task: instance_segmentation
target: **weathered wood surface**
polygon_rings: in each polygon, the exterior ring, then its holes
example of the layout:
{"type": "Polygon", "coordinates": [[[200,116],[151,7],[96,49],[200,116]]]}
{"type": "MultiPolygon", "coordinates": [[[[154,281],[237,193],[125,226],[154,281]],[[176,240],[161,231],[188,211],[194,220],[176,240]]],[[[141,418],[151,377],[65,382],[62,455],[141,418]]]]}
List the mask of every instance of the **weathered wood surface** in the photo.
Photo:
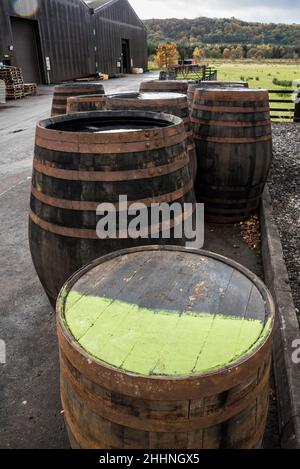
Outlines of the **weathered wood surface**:
{"type": "MultiPolygon", "coordinates": [[[[145,238],[131,239],[120,227],[120,233],[124,238],[100,240],[97,235],[96,228],[101,217],[95,213],[99,203],[110,203],[116,209],[116,227],[119,228],[119,212],[125,209],[119,206],[119,195],[126,195],[129,204],[139,202],[149,207],[154,203],[168,203],[177,202],[182,205],[195,202],[192,178],[183,121],[177,117],[160,114],[129,111],[115,111],[64,116],[42,121],[37,127],[33,170],[30,221],[30,244],[33,261],[42,284],[53,305],[64,282],[78,269],[97,257],[122,248],[144,244],[153,244],[151,233],[146,233],[145,238]],[[108,129],[125,129],[108,134],[108,129]],[[125,131],[128,127],[137,131],[125,131]]],[[[171,230],[170,239],[163,239],[164,224],[152,225],[149,219],[149,231],[154,228],[157,233],[154,243],[184,244],[185,238],[175,239],[174,235],[176,226],[182,224],[184,219],[171,212],[171,230]]],[[[130,222],[133,216],[128,216],[130,222]]]]}
{"type": "MultiPolygon", "coordinates": [[[[200,448],[255,448],[260,446],[264,431],[267,413],[272,334],[274,319],[274,307],[270,294],[260,280],[244,268],[222,257],[202,251],[188,251],[181,248],[146,247],[108,256],[95,262],[73,276],[58,301],[58,329],[61,363],[61,392],[66,421],[72,446],[82,448],[172,448],[177,449],[200,448]],[[92,344],[104,352],[106,340],[110,337],[109,320],[116,325],[116,340],[110,339],[108,349],[116,348],[117,352],[124,346],[124,337],[129,341],[137,334],[136,350],[145,362],[154,363],[153,347],[158,346],[159,355],[157,365],[165,360],[170,364],[173,358],[168,355],[174,336],[181,351],[177,358],[182,365],[182,357],[187,357],[198,343],[199,335],[197,328],[190,328],[187,341],[187,324],[182,328],[170,328],[164,344],[159,350],[159,341],[166,332],[161,323],[151,338],[143,328],[143,320],[130,322],[130,316],[140,312],[148,322],[149,310],[153,310],[159,323],[160,313],[165,321],[174,320],[178,314],[182,323],[188,318],[201,322],[205,312],[215,318],[220,314],[230,322],[237,321],[246,330],[248,320],[251,325],[256,321],[261,325],[261,332],[248,350],[225,365],[220,354],[219,366],[212,370],[200,373],[187,368],[185,373],[178,375],[166,366],[165,373],[132,373],[133,360],[128,360],[128,370],[96,358],[85,350],[80,339],[71,333],[69,327],[74,327],[74,320],[79,319],[78,325],[92,314],[99,314],[99,323],[95,326],[92,344]],[[120,311],[119,299],[136,306],[128,313],[127,320],[117,324],[117,316],[120,311]],[[112,305],[106,319],[92,302],[105,297],[112,305]]],[[[209,349],[209,342],[218,350],[224,337],[211,327],[207,342],[202,351],[204,355],[209,349]]],[[[86,348],[92,326],[82,336],[86,348]]],[[[234,327],[227,336],[228,342],[234,341],[234,327]]]]}
{"type": "Polygon", "coordinates": [[[268,91],[239,88],[230,90],[202,89],[196,89],[191,119],[196,147],[198,171],[195,187],[197,201],[205,203],[206,214],[207,220],[219,223],[226,223],[237,222],[248,218],[259,206],[271,164],[272,156],[272,138],[268,95],[268,91]]]}

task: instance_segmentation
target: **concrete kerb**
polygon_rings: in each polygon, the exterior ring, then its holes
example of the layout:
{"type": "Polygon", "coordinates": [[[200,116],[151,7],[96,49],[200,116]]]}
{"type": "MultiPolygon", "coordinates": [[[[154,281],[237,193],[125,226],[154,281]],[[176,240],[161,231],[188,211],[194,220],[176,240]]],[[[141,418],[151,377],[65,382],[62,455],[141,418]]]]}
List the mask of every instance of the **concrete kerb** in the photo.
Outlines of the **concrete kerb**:
{"type": "Polygon", "coordinates": [[[278,400],[279,428],[281,436],[281,448],[286,449],[300,449],[300,363],[296,363],[293,359],[295,341],[300,339],[300,330],[289,281],[288,273],[285,263],[279,232],[273,218],[273,210],[271,196],[267,187],[262,200],[261,219],[262,245],[262,256],[266,283],[273,295],[276,306],[277,316],[273,351],[275,380],[278,400]]]}

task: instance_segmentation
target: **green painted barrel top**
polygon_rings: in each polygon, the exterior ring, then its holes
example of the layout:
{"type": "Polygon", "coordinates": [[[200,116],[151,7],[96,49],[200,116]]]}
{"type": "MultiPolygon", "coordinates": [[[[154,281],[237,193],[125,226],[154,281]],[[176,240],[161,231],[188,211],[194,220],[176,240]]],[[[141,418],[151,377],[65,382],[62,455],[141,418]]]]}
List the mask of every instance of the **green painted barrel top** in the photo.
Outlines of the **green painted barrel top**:
{"type": "Polygon", "coordinates": [[[272,321],[266,313],[266,302],[256,284],[243,273],[231,265],[209,256],[186,251],[146,250],[115,257],[92,268],[75,281],[71,288],[66,286],[60,297],[62,315],[67,327],[80,346],[90,355],[116,368],[135,374],[147,376],[183,376],[198,375],[223,368],[239,360],[265,339],[270,331],[272,321]]]}

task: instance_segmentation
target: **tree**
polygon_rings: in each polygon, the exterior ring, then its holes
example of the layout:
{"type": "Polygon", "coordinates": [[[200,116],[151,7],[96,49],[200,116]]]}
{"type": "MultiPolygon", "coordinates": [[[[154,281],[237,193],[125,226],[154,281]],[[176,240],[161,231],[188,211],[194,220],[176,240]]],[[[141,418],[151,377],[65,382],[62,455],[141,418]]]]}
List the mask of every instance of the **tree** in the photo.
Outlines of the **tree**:
{"type": "Polygon", "coordinates": [[[205,50],[199,47],[196,47],[193,53],[193,57],[197,60],[199,61],[203,58],[205,58],[205,50]]]}
{"type": "Polygon", "coordinates": [[[229,48],[225,48],[223,54],[223,58],[226,59],[230,59],[231,57],[231,50],[229,48]]]}
{"type": "Polygon", "coordinates": [[[172,65],[174,65],[178,64],[179,56],[179,54],[176,43],[172,43],[171,42],[167,43],[161,44],[157,47],[156,52],[156,61],[159,67],[164,68],[162,67],[168,68],[172,65]]]}

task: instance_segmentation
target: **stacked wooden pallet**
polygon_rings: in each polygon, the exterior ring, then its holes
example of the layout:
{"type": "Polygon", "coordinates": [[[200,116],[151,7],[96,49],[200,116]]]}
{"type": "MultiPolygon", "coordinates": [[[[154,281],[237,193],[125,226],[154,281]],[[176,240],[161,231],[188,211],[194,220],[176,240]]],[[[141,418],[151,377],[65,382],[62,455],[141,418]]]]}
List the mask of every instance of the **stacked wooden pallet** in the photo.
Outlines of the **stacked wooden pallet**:
{"type": "Polygon", "coordinates": [[[35,83],[25,83],[24,86],[24,92],[25,96],[35,96],[37,93],[37,84],[35,83]]]}
{"type": "Polygon", "coordinates": [[[0,80],[0,104],[5,104],[6,100],[6,86],[4,81],[2,80],[0,80]]]}
{"type": "Polygon", "coordinates": [[[19,99],[24,97],[24,82],[21,68],[14,67],[10,67],[6,66],[0,68],[0,80],[4,80],[6,87],[6,95],[7,99],[19,99]]]}

